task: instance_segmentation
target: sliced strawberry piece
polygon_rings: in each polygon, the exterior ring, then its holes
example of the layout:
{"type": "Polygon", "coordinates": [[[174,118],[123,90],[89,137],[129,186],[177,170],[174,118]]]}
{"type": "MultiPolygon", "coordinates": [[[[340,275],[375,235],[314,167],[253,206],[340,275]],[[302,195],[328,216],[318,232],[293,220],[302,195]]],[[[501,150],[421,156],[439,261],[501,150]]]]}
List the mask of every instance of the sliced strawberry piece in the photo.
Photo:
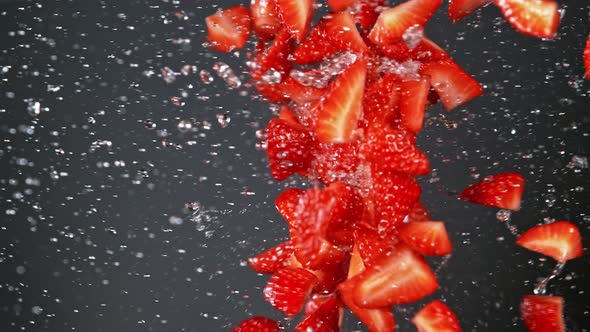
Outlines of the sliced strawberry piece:
{"type": "Polygon", "coordinates": [[[345,143],[352,139],[354,131],[357,127],[362,108],[361,108],[365,83],[367,63],[365,59],[359,59],[336,78],[331,84],[328,92],[323,100],[318,106],[318,110],[317,121],[315,127],[315,132],[319,141],[323,143],[345,143]]]}
{"type": "Polygon", "coordinates": [[[353,15],[356,21],[365,31],[369,31],[375,23],[381,11],[381,8],[387,5],[387,0],[357,0],[353,11],[353,15]]]}
{"type": "Polygon", "coordinates": [[[327,2],[331,9],[335,12],[337,12],[341,11],[354,4],[356,0],[327,0],[327,2]]]}
{"type": "Polygon", "coordinates": [[[288,103],[290,100],[284,93],[283,89],[282,89],[280,84],[268,83],[256,83],[255,86],[259,94],[271,103],[281,104],[282,103],[288,103]]]}
{"type": "Polygon", "coordinates": [[[286,314],[292,316],[298,313],[302,309],[307,297],[318,281],[314,274],[302,268],[285,268],[275,273],[269,280],[263,292],[265,300],[267,301],[277,309],[286,314]]]}
{"type": "Polygon", "coordinates": [[[352,177],[358,166],[360,161],[358,153],[359,143],[355,141],[348,143],[334,144],[320,143],[318,147],[316,158],[314,165],[316,171],[322,182],[328,184],[338,181],[349,181],[352,177]]]}
{"type": "Polygon", "coordinates": [[[415,147],[413,134],[405,131],[396,130],[381,126],[377,127],[369,128],[365,140],[360,148],[361,157],[365,160],[371,163],[371,169],[375,171],[394,171],[401,172],[413,175],[424,175],[430,173],[430,164],[427,156],[415,147]]]}
{"type": "Polygon", "coordinates": [[[396,232],[396,227],[401,224],[409,212],[411,208],[418,200],[422,190],[414,178],[400,173],[379,173],[373,175],[373,183],[371,189],[371,194],[375,207],[375,216],[378,232],[381,237],[386,237],[390,236],[396,232]]]}
{"type": "Polygon", "coordinates": [[[483,205],[516,211],[520,209],[521,199],[524,188],[524,177],[518,173],[501,173],[499,174],[487,176],[482,180],[468,187],[459,195],[459,199],[483,205]]]}
{"type": "Polygon", "coordinates": [[[520,308],[523,321],[530,332],[565,332],[566,330],[563,315],[563,308],[564,300],[562,297],[552,296],[545,296],[527,295],[522,298],[520,308]]]}
{"type": "Polygon", "coordinates": [[[337,47],[339,50],[344,51],[363,52],[367,50],[367,46],[360,34],[355,24],[354,18],[346,11],[342,11],[342,12],[330,14],[324,17],[326,34],[330,43],[337,47]]]}
{"type": "Polygon", "coordinates": [[[253,317],[245,320],[238,324],[232,331],[235,332],[277,332],[281,329],[281,325],[277,322],[269,318],[257,316],[258,317],[253,317]]]}
{"type": "Polygon", "coordinates": [[[291,77],[287,77],[280,85],[283,92],[285,96],[287,96],[291,99],[296,103],[300,104],[304,104],[312,102],[320,99],[326,94],[327,90],[326,88],[318,88],[311,86],[307,86],[303,85],[295,79],[291,77]]]}
{"type": "Polygon", "coordinates": [[[355,233],[355,237],[356,247],[361,258],[362,258],[363,266],[367,267],[371,267],[382,257],[391,253],[395,246],[395,241],[390,238],[381,238],[376,231],[367,229],[359,228],[355,233]]]}
{"type": "Polygon", "coordinates": [[[402,124],[410,130],[417,133],[422,129],[426,104],[427,104],[427,98],[430,91],[430,83],[427,79],[423,78],[418,80],[405,81],[401,83],[400,88],[401,92],[400,95],[400,112],[402,124]]]}
{"type": "Polygon", "coordinates": [[[300,44],[295,49],[292,55],[293,60],[297,63],[303,65],[319,62],[336,54],[340,51],[338,48],[327,41],[328,37],[326,33],[324,21],[320,21],[317,25],[313,27],[306,39],[302,40],[300,44]]]}
{"type": "Polygon", "coordinates": [[[213,49],[223,52],[229,52],[243,47],[247,42],[250,32],[250,13],[248,9],[242,6],[235,6],[230,8],[219,10],[214,14],[207,17],[206,22],[208,33],[208,39],[213,49]]]}
{"type": "Polygon", "coordinates": [[[415,222],[428,221],[432,220],[432,219],[428,212],[421,202],[417,201],[411,209],[407,217],[407,221],[410,222],[415,222]]]}
{"type": "Polygon", "coordinates": [[[407,29],[416,25],[423,27],[441,4],[443,0],[410,0],[382,12],[379,16],[368,36],[373,43],[380,45],[386,45],[402,39],[403,35],[407,29]]]}
{"type": "Polygon", "coordinates": [[[279,118],[290,123],[296,124],[300,124],[297,116],[292,110],[285,106],[283,106],[279,114],[279,118]]]}
{"type": "Polygon", "coordinates": [[[298,41],[302,41],[307,31],[314,13],[314,0],[276,0],[281,19],[293,37],[298,41]]]}
{"type": "Polygon", "coordinates": [[[365,91],[364,97],[362,103],[363,112],[360,123],[363,128],[372,127],[376,125],[392,125],[399,117],[398,107],[399,105],[399,85],[397,75],[392,74],[388,74],[369,84],[365,91]]]}
{"type": "Polygon", "coordinates": [[[447,59],[448,60],[439,61],[427,64],[421,71],[422,74],[430,77],[431,86],[438,94],[445,108],[449,111],[472,100],[483,93],[483,87],[473,78],[458,65],[454,61],[447,59]]]}
{"type": "Polygon", "coordinates": [[[387,307],[372,309],[364,308],[356,304],[353,298],[353,294],[356,288],[357,279],[350,279],[339,285],[338,290],[342,301],[346,306],[349,309],[364,323],[370,332],[394,332],[396,324],[391,307],[387,307]]]}
{"type": "Polygon", "coordinates": [[[424,222],[409,223],[403,224],[398,228],[400,239],[417,252],[423,255],[430,256],[442,256],[450,254],[452,251],[452,246],[447,233],[444,223],[437,221],[422,221],[424,222]]]}
{"type": "Polygon", "coordinates": [[[318,309],[298,324],[295,329],[296,332],[307,332],[311,331],[316,332],[338,332],[339,330],[341,311],[341,303],[337,296],[333,296],[320,305],[318,309]]]}
{"type": "Polygon", "coordinates": [[[556,34],[560,21],[557,2],[552,0],[494,0],[494,2],[500,9],[510,24],[520,32],[524,34],[542,38],[553,38],[556,34]]]}
{"type": "Polygon", "coordinates": [[[587,40],[585,48],[583,58],[584,56],[585,71],[585,75],[586,79],[590,79],[590,35],[589,35],[587,40]]]}
{"type": "Polygon", "coordinates": [[[305,190],[296,188],[291,188],[284,191],[276,198],[275,203],[276,208],[286,221],[291,225],[296,222],[297,215],[297,208],[300,199],[305,192],[305,190]]]}
{"type": "Polygon", "coordinates": [[[269,74],[273,71],[278,72],[281,76],[281,80],[287,77],[292,65],[288,58],[293,50],[293,41],[288,31],[283,28],[277,35],[268,48],[266,48],[263,52],[258,54],[254,60],[254,65],[251,69],[251,75],[254,81],[258,83],[272,84],[272,83],[264,81],[263,77],[269,74]]]}
{"type": "Polygon", "coordinates": [[[439,287],[435,276],[422,256],[416,253],[406,246],[402,244],[398,244],[394,249],[391,254],[383,257],[376,262],[374,266],[370,267],[365,271],[354,278],[359,280],[353,293],[354,301],[360,306],[368,308],[376,308],[413,302],[417,301],[432,293],[439,287]]]}
{"type": "Polygon", "coordinates": [[[381,53],[386,56],[399,62],[403,62],[410,59],[418,60],[424,63],[434,61],[449,59],[450,57],[447,52],[431,40],[425,37],[423,37],[419,44],[414,49],[410,49],[407,44],[403,41],[396,42],[392,44],[378,46],[381,53]]]}
{"type": "Polygon", "coordinates": [[[309,270],[317,277],[319,281],[315,288],[314,287],[314,292],[325,294],[331,293],[335,291],[337,286],[346,279],[347,275],[347,266],[346,261],[349,256],[343,253],[342,257],[337,257],[326,262],[316,270],[309,270]]]}
{"type": "Polygon", "coordinates": [[[321,305],[336,295],[332,294],[323,294],[317,293],[312,295],[305,305],[304,310],[305,317],[306,316],[308,316],[315,312],[321,305]]]}
{"type": "Polygon", "coordinates": [[[413,317],[412,321],[417,327],[419,332],[461,332],[462,330],[459,324],[457,317],[447,305],[440,301],[434,300],[423,308],[413,317]]]}
{"type": "Polygon", "coordinates": [[[551,257],[560,263],[564,263],[569,260],[583,256],[583,249],[581,236],[578,227],[574,224],[567,221],[558,221],[549,224],[539,225],[530,229],[518,238],[517,244],[525,248],[542,254],[551,257]]]}
{"type": "Polygon", "coordinates": [[[251,0],[250,10],[252,15],[253,25],[253,30],[261,39],[266,40],[272,39],[281,28],[281,21],[276,6],[276,0],[251,0]]]}
{"type": "Polygon", "coordinates": [[[448,13],[449,18],[452,22],[456,22],[467,16],[471,14],[480,8],[492,2],[492,0],[451,0],[449,4],[448,13]]]}
{"type": "Polygon", "coordinates": [[[268,157],[271,173],[274,178],[280,181],[285,179],[291,175],[297,173],[304,174],[309,170],[313,155],[313,151],[315,147],[315,142],[313,136],[302,126],[279,119],[272,119],[269,123],[266,129],[267,137],[267,144],[266,153],[268,157]]]}
{"type": "Polygon", "coordinates": [[[248,259],[248,262],[251,268],[260,273],[272,274],[285,267],[289,264],[290,257],[293,256],[294,248],[291,241],[286,241],[254,257],[248,259]]]}

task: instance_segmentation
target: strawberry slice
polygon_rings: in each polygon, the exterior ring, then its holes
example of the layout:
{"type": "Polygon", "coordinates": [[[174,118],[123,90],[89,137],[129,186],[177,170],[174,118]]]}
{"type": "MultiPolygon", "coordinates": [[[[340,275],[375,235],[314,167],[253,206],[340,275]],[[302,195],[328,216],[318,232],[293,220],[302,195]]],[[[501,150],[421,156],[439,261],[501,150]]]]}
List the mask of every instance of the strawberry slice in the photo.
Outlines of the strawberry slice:
{"type": "Polygon", "coordinates": [[[583,256],[582,239],[578,227],[572,223],[567,221],[558,221],[549,224],[539,225],[532,228],[520,236],[517,240],[517,245],[553,258],[560,263],[564,263],[569,260],[583,256]]]}
{"type": "Polygon", "coordinates": [[[291,109],[286,106],[283,106],[280,111],[279,115],[279,119],[281,119],[290,123],[296,124],[300,124],[297,116],[291,109]]]}
{"type": "Polygon", "coordinates": [[[429,76],[432,88],[437,92],[447,112],[470,101],[483,93],[483,87],[457,64],[453,61],[449,59],[426,64],[421,70],[421,74],[429,76]]]}
{"type": "Polygon", "coordinates": [[[254,81],[269,84],[273,84],[270,82],[265,82],[263,78],[273,71],[278,72],[281,76],[281,80],[287,77],[292,65],[288,58],[293,50],[293,41],[288,31],[284,29],[279,32],[269,47],[264,50],[263,52],[258,54],[254,60],[254,65],[251,69],[251,76],[254,81]]]}
{"type": "Polygon", "coordinates": [[[419,332],[461,332],[462,330],[456,316],[448,306],[439,300],[434,300],[423,308],[413,317],[412,321],[417,327],[419,332]]]}
{"type": "Polygon", "coordinates": [[[452,246],[447,233],[444,223],[437,221],[422,221],[424,222],[419,222],[403,224],[398,228],[400,239],[417,252],[423,255],[430,256],[442,256],[450,254],[452,251],[452,246]]]}
{"type": "Polygon", "coordinates": [[[349,280],[339,285],[338,290],[342,301],[348,309],[364,323],[370,332],[394,332],[396,324],[391,307],[387,307],[371,309],[364,308],[356,304],[353,298],[353,295],[356,288],[357,280],[355,279],[349,279],[349,280]]]}
{"type": "Polygon", "coordinates": [[[319,306],[313,313],[308,316],[295,327],[295,332],[306,332],[310,331],[317,332],[338,332],[340,323],[341,311],[342,308],[340,300],[336,296],[332,296],[319,306]]]}
{"type": "Polygon", "coordinates": [[[314,167],[320,179],[323,183],[328,184],[338,181],[350,181],[360,162],[358,153],[359,147],[359,143],[354,141],[349,143],[334,144],[322,143],[319,144],[314,167]]]}
{"type": "Polygon", "coordinates": [[[428,212],[421,202],[417,201],[411,209],[407,217],[407,222],[417,222],[433,220],[428,212]]]}
{"type": "Polygon", "coordinates": [[[312,161],[315,144],[314,138],[303,126],[279,119],[272,119],[269,123],[266,129],[267,137],[267,145],[266,152],[269,162],[271,173],[274,178],[280,181],[285,179],[294,173],[305,174],[309,169],[312,161]]]}
{"type": "Polygon", "coordinates": [[[290,257],[293,256],[294,248],[291,241],[286,241],[254,257],[248,259],[248,263],[252,269],[260,273],[272,274],[285,267],[289,264],[290,257]]]}
{"type": "Polygon", "coordinates": [[[344,51],[363,52],[367,50],[367,46],[360,34],[355,24],[354,19],[348,12],[344,11],[342,12],[330,14],[324,17],[325,21],[325,28],[326,34],[330,43],[338,48],[339,50],[344,51]]]}
{"type": "Polygon", "coordinates": [[[365,140],[361,145],[360,150],[361,157],[365,160],[371,163],[371,169],[375,171],[394,171],[406,173],[412,175],[424,175],[430,173],[430,164],[427,156],[418,149],[414,143],[415,138],[413,134],[406,131],[396,130],[383,126],[368,128],[365,140]]]}
{"type": "Polygon", "coordinates": [[[281,28],[281,21],[276,6],[276,0],[251,0],[250,7],[253,23],[253,29],[257,36],[264,40],[271,40],[281,28]]]}
{"type": "Polygon", "coordinates": [[[452,22],[456,22],[467,16],[471,14],[480,8],[492,2],[492,0],[451,0],[449,4],[448,13],[449,18],[452,22]]]}
{"type": "Polygon", "coordinates": [[[329,294],[334,292],[337,286],[347,278],[347,264],[345,264],[348,256],[344,254],[340,257],[337,257],[326,262],[316,270],[310,270],[319,280],[313,291],[322,294],[329,294]]]}
{"type": "Polygon", "coordinates": [[[281,89],[281,84],[267,83],[255,83],[255,87],[260,96],[266,99],[269,102],[278,104],[287,103],[291,100],[283,93],[285,92],[281,89]]]}
{"type": "Polygon", "coordinates": [[[298,41],[302,41],[307,31],[314,13],[314,0],[276,0],[277,5],[280,16],[283,22],[293,37],[298,41]]]}
{"type": "Polygon", "coordinates": [[[470,202],[503,209],[507,209],[516,211],[520,209],[521,199],[524,188],[524,177],[518,173],[501,173],[499,174],[487,176],[482,180],[468,187],[459,195],[459,199],[470,202]]]}
{"type": "Polygon", "coordinates": [[[416,253],[406,246],[402,244],[397,244],[391,254],[383,257],[373,266],[354,278],[358,280],[356,287],[353,292],[353,296],[354,302],[363,307],[370,308],[376,308],[405,303],[415,302],[432,293],[439,287],[435,276],[422,256],[416,253]]]}
{"type": "Polygon", "coordinates": [[[400,111],[402,124],[410,130],[417,133],[422,129],[425,110],[427,103],[427,98],[430,91],[430,83],[427,79],[423,78],[418,80],[405,81],[401,83],[400,88],[401,91],[400,96],[400,111]]]}
{"type": "Polygon", "coordinates": [[[235,327],[232,331],[235,332],[277,332],[281,329],[281,325],[277,322],[269,318],[257,316],[244,320],[235,327]]]}
{"type": "Polygon", "coordinates": [[[306,104],[320,99],[326,94],[327,90],[326,88],[318,88],[311,86],[305,86],[300,83],[295,79],[291,77],[287,77],[280,85],[284,95],[288,97],[296,103],[299,104],[306,104]]]}
{"type": "Polygon", "coordinates": [[[522,298],[520,308],[523,321],[530,332],[565,332],[566,330],[563,315],[563,305],[564,301],[562,297],[552,296],[547,296],[527,295],[522,298]]]}
{"type": "Polygon", "coordinates": [[[583,58],[584,56],[585,72],[585,77],[586,79],[590,79],[590,35],[589,35],[587,40],[585,48],[583,58]]]}
{"type": "Polygon", "coordinates": [[[376,125],[392,125],[399,117],[398,107],[399,105],[399,85],[397,75],[392,74],[388,74],[369,84],[365,91],[362,103],[363,110],[360,125],[364,128],[372,127],[376,125]]]}
{"type": "Polygon", "coordinates": [[[248,9],[242,6],[235,6],[230,8],[219,10],[214,14],[207,17],[206,22],[208,33],[208,39],[213,49],[223,52],[228,52],[244,47],[247,41],[250,33],[250,13],[248,9]]]}
{"type": "Polygon", "coordinates": [[[381,238],[376,231],[362,228],[360,228],[355,231],[355,239],[357,251],[362,259],[363,267],[371,267],[382,257],[391,253],[395,245],[395,241],[390,238],[381,238]]]}
{"type": "Polygon", "coordinates": [[[387,0],[357,0],[355,4],[353,11],[355,20],[365,31],[369,31],[373,26],[377,20],[382,7],[387,6],[387,0]]]}
{"type": "Polygon", "coordinates": [[[320,21],[317,25],[313,27],[306,39],[303,40],[295,49],[292,55],[293,60],[297,63],[303,65],[315,63],[323,60],[336,54],[340,51],[337,47],[326,41],[328,37],[326,33],[325,25],[324,21],[320,21]]]}
{"type": "Polygon", "coordinates": [[[552,0],[494,0],[494,2],[500,9],[510,24],[520,32],[524,34],[542,38],[553,38],[556,34],[560,21],[557,2],[552,0]]]}
{"type": "Polygon", "coordinates": [[[431,40],[425,37],[423,37],[419,44],[414,49],[410,49],[407,44],[403,41],[396,42],[392,44],[378,46],[380,51],[384,55],[399,62],[403,62],[412,59],[420,61],[424,63],[441,60],[449,59],[450,57],[447,52],[431,40]]]}
{"type": "Polygon", "coordinates": [[[410,0],[382,12],[379,16],[368,36],[373,43],[380,45],[384,45],[392,43],[402,39],[403,35],[407,29],[416,25],[423,27],[425,24],[435,12],[442,2],[442,0],[410,0]]]}
{"type": "Polygon", "coordinates": [[[350,141],[357,126],[362,109],[361,108],[364,90],[367,66],[367,62],[363,59],[359,59],[342,73],[332,82],[323,102],[318,105],[318,110],[317,121],[315,127],[315,132],[319,141],[323,143],[344,143],[350,141]]]}
{"type": "Polygon", "coordinates": [[[308,316],[315,312],[322,304],[334,297],[334,294],[327,294],[329,295],[316,293],[312,295],[305,305],[304,310],[304,316],[308,316]]]}
{"type": "Polygon", "coordinates": [[[276,272],[269,280],[263,291],[265,300],[277,309],[290,316],[297,314],[302,309],[307,297],[318,281],[314,274],[302,268],[286,268],[276,272]]]}
{"type": "Polygon", "coordinates": [[[343,10],[352,5],[357,1],[355,0],[327,0],[327,2],[330,7],[334,12],[338,12],[343,10]]]}
{"type": "Polygon", "coordinates": [[[305,192],[305,190],[296,188],[291,188],[284,191],[276,198],[275,203],[276,208],[286,221],[291,225],[296,222],[297,214],[297,208],[300,199],[305,192]]]}

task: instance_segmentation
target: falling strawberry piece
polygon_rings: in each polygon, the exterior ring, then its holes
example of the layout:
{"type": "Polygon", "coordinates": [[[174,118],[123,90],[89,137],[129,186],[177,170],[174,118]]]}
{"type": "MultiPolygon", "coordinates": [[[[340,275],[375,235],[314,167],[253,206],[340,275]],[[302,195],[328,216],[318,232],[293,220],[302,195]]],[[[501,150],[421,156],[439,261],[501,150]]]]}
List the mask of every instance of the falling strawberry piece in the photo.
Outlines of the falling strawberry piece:
{"type": "Polygon", "coordinates": [[[314,167],[319,177],[323,183],[329,184],[338,181],[349,181],[358,167],[360,160],[358,153],[359,143],[355,141],[348,143],[336,143],[332,144],[328,143],[320,143],[318,146],[314,167]]]}
{"type": "Polygon", "coordinates": [[[430,256],[443,256],[452,253],[452,246],[443,222],[433,221],[424,221],[422,222],[417,222],[404,224],[400,226],[398,231],[400,239],[417,252],[423,255],[430,256]]]}
{"type": "Polygon", "coordinates": [[[470,101],[483,93],[483,87],[473,78],[458,65],[453,61],[449,59],[430,63],[425,65],[421,72],[422,74],[430,77],[430,82],[432,87],[438,94],[445,108],[449,111],[470,101]]]}
{"type": "Polygon", "coordinates": [[[280,16],[283,22],[291,34],[297,41],[301,41],[305,35],[312,19],[314,11],[314,0],[276,0],[277,5],[280,16]]]}
{"type": "Polygon", "coordinates": [[[368,229],[358,228],[355,233],[355,242],[358,253],[361,258],[364,267],[371,267],[382,257],[391,253],[394,247],[396,242],[389,238],[381,238],[376,231],[368,229]]]}
{"type": "Polygon", "coordinates": [[[297,218],[297,207],[302,196],[305,192],[305,190],[296,188],[289,188],[281,193],[275,200],[275,205],[278,211],[289,224],[295,223],[297,218]]]}
{"type": "Polygon", "coordinates": [[[456,22],[471,14],[480,8],[492,2],[492,0],[450,0],[448,11],[448,15],[451,21],[456,22]]]}
{"type": "Polygon", "coordinates": [[[522,298],[520,307],[522,319],[530,332],[565,332],[566,330],[563,315],[563,305],[564,301],[562,297],[552,296],[545,296],[527,295],[522,298]]]}
{"type": "Polygon", "coordinates": [[[393,250],[391,254],[383,257],[377,261],[376,264],[354,278],[357,279],[357,285],[353,292],[354,300],[359,306],[369,308],[376,308],[417,301],[432,293],[439,287],[436,278],[423,257],[418,254],[403,244],[398,244],[393,250]]]}
{"type": "Polygon", "coordinates": [[[293,124],[300,124],[297,115],[290,109],[286,106],[283,106],[280,111],[279,118],[280,119],[293,124]]]}
{"type": "Polygon", "coordinates": [[[300,42],[300,43],[295,49],[292,55],[293,60],[297,63],[303,65],[316,63],[337,54],[339,50],[337,47],[326,41],[328,38],[324,22],[322,20],[312,28],[307,38],[300,42]]]}
{"type": "Polygon", "coordinates": [[[525,248],[542,254],[551,257],[560,263],[564,263],[569,260],[581,257],[583,253],[582,239],[578,227],[572,223],[567,221],[558,221],[549,224],[539,225],[532,228],[520,236],[517,240],[518,245],[525,248]]]}
{"type": "Polygon", "coordinates": [[[387,7],[387,0],[356,0],[353,11],[355,20],[364,30],[368,32],[375,23],[377,19],[382,8],[387,7]]]}
{"type": "Polygon", "coordinates": [[[254,257],[248,259],[248,263],[252,269],[260,273],[272,274],[276,272],[280,269],[286,267],[288,264],[289,258],[293,255],[294,251],[293,245],[291,241],[287,241],[276,246],[254,257]]]}
{"type": "Polygon", "coordinates": [[[401,41],[386,45],[380,45],[378,48],[382,54],[390,58],[399,62],[403,62],[411,59],[419,61],[423,63],[448,59],[450,59],[448,53],[431,40],[423,36],[417,47],[411,48],[405,43],[407,42],[401,41]]]}
{"type": "Polygon", "coordinates": [[[412,131],[417,133],[422,129],[425,110],[427,102],[427,98],[430,91],[430,82],[426,79],[423,78],[418,80],[405,81],[401,83],[400,88],[401,91],[400,96],[400,111],[402,124],[412,131]]]}
{"type": "Polygon", "coordinates": [[[286,77],[287,77],[292,65],[288,58],[293,50],[293,41],[290,34],[287,30],[282,30],[277,35],[268,48],[264,49],[262,53],[258,54],[254,60],[254,65],[251,71],[251,75],[254,81],[264,83],[275,85],[277,82],[270,82],[266,77],[272,77],[278,73],[280,81],[286,77]]]}
{"type": "Polygon", "coordinates": [[[404,33],[410,28],[414,26],[418,26],[423,27],[443,1],[441,0],[410,0],[382,12],[379,16],[376,22],[368,36],[373,43],[380,45],[385,45],[402,39],[404,33]]]}
{"type": "Polygon", "coordinates": [[[331,44],[337,47],[341,51],[365,52],[368,49],[356,26],[353,17],[348,12],[344,11],[342,12],[330,14],[325,17],[325,27],[326,35],[331,44]]]}
{"type": "Polygon", "coordinates": [[[524,188],[524,177],[518,173],[501,173],[499,174],[487,176],[482,180],[467,188],[459,195],[459,199],[475,203],[498,208],[512,210],[516,211],[520,209],[521,199],[524,188]]]}
{"type": "Polygon", "coordinates": [[[585,73],[585,77],[586,79],[590,79],[590,35],[589,35],[587,40],[585,48],[583,58],[584,56],[585,73]]]}
{"type": "Polygon", "coordinates": [[[250,34],[250,13],[248,9],[242,6],[235,6],[230,8],[219,10],[214,14],[206,18],[206,22],[208,33],[208,39],[213,49],[223,52],[229,52],[241,48],[245,45],[250,34]]]}
{"type": "Polygon", "coordinates": [[[253,29],[257,36],[264,40],[271,40],[281,28],[281,21],[276,6],[276,0],[251,0],[250,10],[252,17],[253,25],[253,29]]]}
{"type": "Polygon", "coordinates": [[[270,278],[263,292],[265,300],[267,301],[277,309],[288,315],[292,316],[298,313],[302,309],[306,299],[309,294],[318,281],[315,275],[308,271],[302,268],[286,268],[278,271],[270,278]]]}
{"type": "Polygon", "coordinates": [[[391,307],[387,307],[371,309],[364,308],[356,304],[353,298],[353,294],[356,288],[357,279],[349,279],[349,280],[340,284],[338,290],[343,303],[345,304],[348,309],[364,323],[370,332],[394,332],[395,330],[396,322],[391,307]]]}
{"type": "Polygon", "coordinates": [[[560,19],[557,2],[552,0],[494,0],[494,3],[499,7],[509,23],[521,33],[541,38],[553,38],[556,34],[559,25],[560,19]]]}
{"type": "Polygon", "coordinates": [[[267,136],[267,144],[266,153],[268,157],[271,172],[273,177],[278,180],[283,180],[293,174],[297,173],[304,174],[310,168],[315,144],[313,136],[302,126],[279,119],[274,119],[269,122],[266,130],[267,136]]]}
{"type": "Polygon", "coordinates": [[[421,202],[417,201],[411,209],[407,217],[407,221],[410,222],[414,222],[427,221],[432,220],[431,216],[421,202]]]}
{"type": "Polygon", "coordinates": [[[388,74],[369,84],[365,90],[365,94],[363,98],[362,107],[362,117],[360,123],[363,128],[372,127],[378,125],[386,126],[391,125],[399,118],[399,85],[397,75],[392,74],[388,74]]]}
{"type": "Polygon", "coordinates": [[[341,311],[341,303],[337,296],[332,296],[319,306],[313,313],[308,316],[295,327],[295,332],[307,332],[311,331],[318,332],[338,332],[339,330],[341,311]]]}
{"type": "Polygon", "coordinates": [[[319,141],[323,143],[344,143],[350,141],[357,126],[360,115],[366,75],[367,65],[365,60],[359,59],[336,78],[332,83],[329,91],[322,102],[318,105],[317,122],[315,126],[315,132],[319,141]]]}
{"type": "Polygon", "coordinates": [[[327,2],[330,7],[334,12],[338,12],[343,10],[352,5],[357,1],[355,0],[327,0],[327,2]]]}
{"type": "Polygon", "coordinates": [[[447,305],[440,301],[434,300],[419,311],[411,321],[417,326],[419,332],[461,332],[462,330],[459,324],[457,317],[447,305]]]}
{"type": "Polygon", "coordinates": [[[277,332],[281,329],[281,325],[277,322],[269,318],[257,316],[258,317],[253,317],[245,320],[238,324],[231,332],[277,332]]]}

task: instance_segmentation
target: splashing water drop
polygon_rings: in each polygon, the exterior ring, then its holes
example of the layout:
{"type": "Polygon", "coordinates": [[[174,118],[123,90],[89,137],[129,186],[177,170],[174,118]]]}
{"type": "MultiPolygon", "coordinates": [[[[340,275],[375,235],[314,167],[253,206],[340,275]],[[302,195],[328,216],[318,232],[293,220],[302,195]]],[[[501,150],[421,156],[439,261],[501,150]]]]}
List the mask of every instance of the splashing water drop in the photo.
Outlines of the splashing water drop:
{"type": "Polygon", "coordinates": [[[402,37],[407,46],[411,49],[413,49],[418,46],[424,35],[424,33],[423,28],[419,25],[416,25],[409,27],[404,33],[402,37]]]}
{"type": "Polygon", "coordinates": [[[561,274],[564,269],[565,265],[565,263],[557,263],[552,272],[550,275],[540,280],[539,281],[536,285],[533,291],[534,295],[545,295],[547,286],[550,281],[555,278],[560,274],[561,274]]]}
{"type": "Polygon", "coordinates": [[[216,62],[213,67],[213,69],[218,75],[220,77],[226,82],[230,89],[239,88],[242,84],[240,80],[229,65],[223,62],[216,62]]]}
{"type": "Polygon", "coordinates": [[[174,82],[176,79],[176,77],[177,73],[176,73],[171,69],[169,67],[165,67],[161,69],[161,75],[165,82],[169,84],[174,82]]]}

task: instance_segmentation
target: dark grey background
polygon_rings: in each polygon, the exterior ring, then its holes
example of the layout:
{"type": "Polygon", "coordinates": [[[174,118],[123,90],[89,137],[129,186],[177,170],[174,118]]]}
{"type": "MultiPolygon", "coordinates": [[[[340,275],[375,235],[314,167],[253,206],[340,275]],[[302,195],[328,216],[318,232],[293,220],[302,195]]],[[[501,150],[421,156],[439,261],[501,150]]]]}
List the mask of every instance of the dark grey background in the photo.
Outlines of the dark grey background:
{"type": "MultiPolygon", "coordinates": [[[[133,0],[129,1],[4,1],[0,1],[0,166],[0,331],[226,331],[240,320],[254,314],[282,318],[262,298],[261,289],[267,279],[244,266],[245,259],[285,239],[287,232],[272,203],[281,189],[298,183],[276,183],[269,177],[263,152],[255,150],[255,133],[272,116],[268,105],[240,94],[248,88],[231,89],[211,70],[216,61],[227,62],[246,84],[245,65],[246,49],[233,55],[211,53],[204,49],[204,17],[216,10],[210,1],[133,0]],[[166,84],[159,71],[166,66],[177,72],[185,65],[210,71],[215,81],[206,85],[195,71],[166,84]],[[193,130],[182,133],[176,125],[183,119],[192,122],[193,130]],[[232,120],[225,129],[217,121],[217,115],[225,114],[232,120]],[[179,96],[185,106],[175,106],[170,99],[179,96]],[[111,146],[92,147],[99,141],[111,141],[111,146]],[[156,129],[146,129],[146,119],[155,122],[156,129]],[[190,40],[190,44],[173,44],[177,38],[190,40]],[[41,114],[30,115],[39,101],[41,114]]],[[[525,331],[518,314],[519,298],[533,289],[536,278],[549,274],[554,263],[517,247],[507,227],[495,219],[496,210],[457,201],[452,194],[475,181],[474,176],[504,171],[521,171],[527,179],[522,211],[513,214],[512,223],[522,231],[548,218],[571,220],[579,224],[587,245],[590,240],[589,169],[571,165],[572,156],[589,156],[590,82],[582,81],[582,49],[590,29],[590,6],[586,0],[561,2],[565,11],[558,39],[546,42],[520,35],[510,28],[492,5],[454,26],[445,18],[446,4],[427,28],[428,35],[451,52],[454,59],[486,86],[486,95],[449,114],[439,105],[433,108],[419,142],[432,160],[433,174],[422,179],[424,202],[436,220],[445,220],[456,249],[450,261],[439,271],[441,290],[427,300],[442,298],[457,312],[465,331],[525,331]]],[[[549,292],[565,296],[568,331],[590,331],[589,260],[588,255],[568,264],[563,274],[549,285],[549,292]]],[[[396,315],[401,331],[415,331],[409,322],[419,305],[396,307],[396,315]]],[[[361,330],[354,319],[348,315],[342,331],[361,330]]],[[[223,1],[224,8],[237,2],[223,1]]]]}

